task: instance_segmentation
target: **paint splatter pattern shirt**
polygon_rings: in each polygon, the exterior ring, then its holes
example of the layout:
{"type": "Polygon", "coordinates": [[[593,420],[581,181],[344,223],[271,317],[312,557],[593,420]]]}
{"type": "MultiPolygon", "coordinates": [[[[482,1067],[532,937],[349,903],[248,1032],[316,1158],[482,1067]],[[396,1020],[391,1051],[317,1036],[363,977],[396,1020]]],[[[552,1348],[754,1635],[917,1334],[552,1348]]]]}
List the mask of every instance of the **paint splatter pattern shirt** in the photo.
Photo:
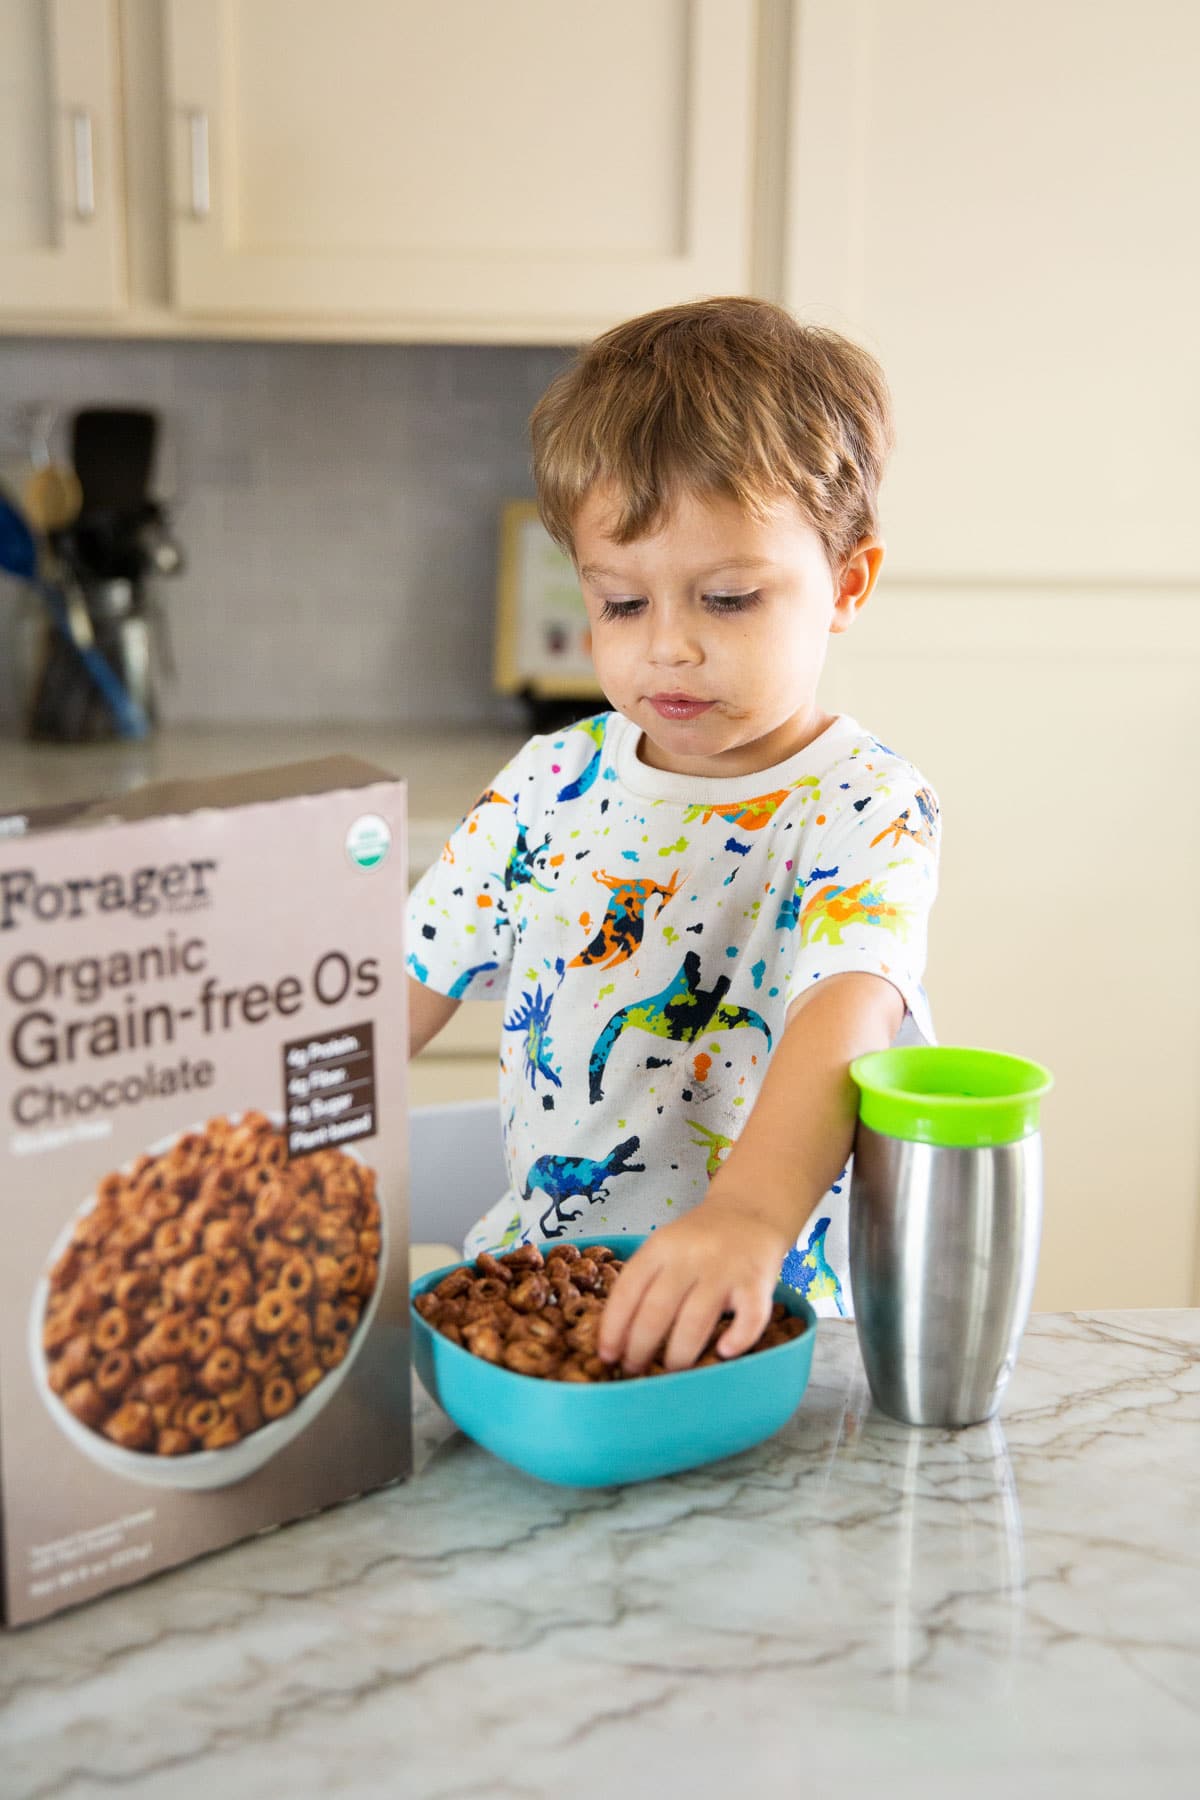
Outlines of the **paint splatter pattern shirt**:
{"type": "MultiPolygon", "coordinates": [[[[706,780],[655,770],[638,760],[639,729],[610,711],[554,735],[534,736],[485,790],[412,894],[408,917],[410,971],[420,982],[457,999],[504,1000],[499,1082],[510,1188],[468,1234],[466,1253],[561,1236],[650,1231],[696,1204],[735,1142],[755,1100],[791,1002],[821,979],[843,971],[867,971],[891,980],[907,1004],[899,1041],[934,1040],[922,978],[928,915],[936,889],[939,811],[936,796],[917,770],[844,715],[784,764],[741,779],[706,780]]],[[[814,1210],[782,1272],[822,1313],[849,1314],[846,1170],[814,1210]]]]}

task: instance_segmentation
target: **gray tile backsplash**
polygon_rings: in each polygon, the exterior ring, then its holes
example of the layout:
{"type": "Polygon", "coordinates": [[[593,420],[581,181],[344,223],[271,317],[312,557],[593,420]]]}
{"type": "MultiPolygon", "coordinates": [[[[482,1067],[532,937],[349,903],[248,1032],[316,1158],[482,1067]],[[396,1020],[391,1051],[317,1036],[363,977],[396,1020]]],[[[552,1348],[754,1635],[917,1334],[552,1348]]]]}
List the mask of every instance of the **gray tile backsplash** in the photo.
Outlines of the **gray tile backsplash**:
{"type": "MultiPolygon", "coordinates": [[[[569,353],[551,348],[204,343],[143,343],[0,339],[0,414],[41,401],[67,415],[83,404],[155,406],[163,416],[162,482],[187,559],[186,574],[160,586],[170,621],[179,679],[161,690],[164,718],[181,722],[361,720],[514,722],[520,714],[490,687],[499,510],[504,500],[531,494],[526,418],[537,398],[569,353]]],[[[18,728],[11,588],[0,576],[0,730],[18,728]]]]}

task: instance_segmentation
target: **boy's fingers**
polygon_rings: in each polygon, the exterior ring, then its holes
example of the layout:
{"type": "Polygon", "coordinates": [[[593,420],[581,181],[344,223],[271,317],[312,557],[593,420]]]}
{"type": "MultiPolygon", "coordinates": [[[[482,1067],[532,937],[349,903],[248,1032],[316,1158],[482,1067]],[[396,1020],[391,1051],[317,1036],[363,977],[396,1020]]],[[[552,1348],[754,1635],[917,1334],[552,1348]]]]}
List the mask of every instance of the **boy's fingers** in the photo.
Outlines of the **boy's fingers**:
{"type": "Polygon", "coordinates": [[[772,1292],[738,1291],[733,1300],[734,1319],[717,1343],[716,1348],[719,1355],[726,1358],[737,1356],[748,1350],[766,1328],[771,1316],[772,1292]]]}
{"type": "Polygon", "coordinates": [[[696,1286],[679,1309],[663,1358],[665,1366],[672,1372],[693,1366],[705,1347],[722,1310],[722,1296],[696,1286]]]}
{"type": "Polygon", "coordinates": [[[664,1341],[687,1293],[687,1288],[680,1289],[677,1276],[665,1268],[646,1293],[629,1328],[624,1351],[623,1366],[628,1374],[641,1373],[653,1359],[664,1341]]]}
{"type": "Polygon", "coordinates": [[[659,1272],[656,1264],[648,1260],[642,1265],[635,1254],[610,1292],[603,1311],[597,1352],[604,1361],[619,1361],[625,1347],[628,1328],[644,1294],[659,1272]]]}

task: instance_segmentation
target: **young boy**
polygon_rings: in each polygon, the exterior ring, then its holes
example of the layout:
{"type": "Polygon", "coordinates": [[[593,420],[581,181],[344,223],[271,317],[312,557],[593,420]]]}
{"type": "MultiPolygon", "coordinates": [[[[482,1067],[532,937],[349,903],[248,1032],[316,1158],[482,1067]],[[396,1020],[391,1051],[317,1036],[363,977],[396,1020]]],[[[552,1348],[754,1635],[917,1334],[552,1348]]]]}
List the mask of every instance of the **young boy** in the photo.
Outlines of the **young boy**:
{"type": "Polygon", "coordinates": [[[650,1233],[607,1303],[599,1353],[637,1373],[659,1356],[669,1370],[695,1362],[723,1313],[734,1314],[716,1347],[723,1356],[744,1351],[763,1329],[780,1272],[825,1312],[847,1313],[847,1168],[857,1109],[847,1065],[861,1053],[933,1034],[921,981],[936,874],[939,806],[923,776],[850,718],[825,713],[815,696],[830,633],[847,631],[873,591],[883,558],[875,504],[891,435],[887,389],[874,359],[834,333],[804,327],[771,303],[732,297],[673,307],[631,321],[598,338],[548,388],[530,421],[540,516],[579,571],[597,677],[613,709],[557,734],[533,737],[487,788],[411,896],[411,1053],[426,1045],[466,997],[506,999],[499,1088],[511,1189],[471,1230],[466,1254],[568,1235],[650,1233]]]}

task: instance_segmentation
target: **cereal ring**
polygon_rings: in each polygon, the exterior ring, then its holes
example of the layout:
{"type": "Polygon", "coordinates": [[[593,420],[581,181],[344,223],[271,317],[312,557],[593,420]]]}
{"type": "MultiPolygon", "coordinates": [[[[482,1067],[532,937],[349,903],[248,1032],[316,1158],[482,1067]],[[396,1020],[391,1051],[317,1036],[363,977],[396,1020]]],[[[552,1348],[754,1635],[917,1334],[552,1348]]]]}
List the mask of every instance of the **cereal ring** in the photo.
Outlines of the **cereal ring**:
{"type": "MultiPolygon", "coordinates": [[[[317,1347],[317,1359],[323,1369],[328,1370],[338,1366],[346,1357],[348,1345],[346,1339],[338,1339],[331,1342],[320,1342],[317,1347]]],[[[458,1327],[454,1325],[453,1330],[458,1334],[456,1341],[462,1342],[458,1327]]]]}
{"type": "Polygon", "coordinates": [[[153,1443],[155,1434],[149,1406],[136,1400],[125,1402],[103,1426],[104,1434],[121,1447],[134,1450],[144,1450],[153,1443]]]}
{"type": "Polygon", "coordinates": [[[152,1407],[176,1401],[183,1396],[185,1385],[185,1371],[179,1363],[166,1363],[157,1365],[142,1377],[138,1385],[138,1396],[152,1407]]]}
{"type": "MultiPolygon", "coordinates": [[[[247,1304],[234,1309],[223,1321],[225,1339],[237,1349],[244,1352],[254,1347],[257,1341],[254,1325],[254,1309],[247,1304]]],[[[219,1336],[221,1321],[211,1319],[219,1336]]]]}
{"type": "Polygon", "coordinates": [[[215,1399],[206,1398],[195,1401],[187,1407],[184,1417],[186,1428],[193,1436],[202,1439],[207,1433],[215,1428],[222,1418],[221,1408],[215,1399]]]}
{"type": "Polygon", "coordinates": [[[317,1362],[313,1362],[298,1370],[294,1376],[294,1386],[298,1398],[302,1398],[316,1386],[324,1377],[325,1371],[317,1362]]]}
{"type": "Polygon", "coordinates": [[[594,1245],[589,1247],[586,1253],[587,1257],[598,1264],[615,1260],[615,1253],[607,1245],[594,1245]]]}
{"type": "Polygon", "coordinates": [[[195,1233],[180,1220],[171,1218],[158,1226],[153,1239],[155,1253],[160,1260],[169,1263],[183,1260],[191,1254],[195,1246],[195,1233]]]}
{"type": "Polygon", "coordinates": [[[210,1315],[206,1315],[195,1321],[191,1331],[188,1349],[189,1360],[194,1364],[203,1363],[221,1341],[222,1333],[220,1321],[210,1315]]]}
{"type": "Polygon", "coordinates": [[[494,1364],[500,1363],[504,1356],[504,1348],[500,1332],[495,1323],[487,1320],[480,1320],[463,1326],[463,1339],[473,1354],[494,1364]]]}
{"type": "Polygon", "coordinates": [[[545,1257],[547,1270],[555,1263],[572,1263],[579,1260],[582,1253],[576,1244],[568,1242],[554,1245],[545,1257]]]}
{"type": "Polygon", "coordinates": [[[295,1316],[295,1307],[293,1301],[282,1289],[272,1288],[263,1293],[255,1306],[254,1321],[256,1330],[266,1335],[273,1336],[284,1330],[292,1321],[295,1316]]]}
{"type": "Polygon", "coordinates": [[[463,1338],[461,1329],[453,1320],[444,1321],[439,1319],[437,1326],[438,1331],[451,1342],[459,1346],[463,1346],[463,1338]]]}
{"type": "Polygon", "coordinates": [[[357,1292],[363,1278],[365,1266],[363,1258],[356,1253],[349,1256],[343,1263],[340,1284],[341,1291],[345,1293],[357,1292]]]}
{"type": "Polygon", "coordinates": [[[518,1338],[506,1343],[503,1352],[503,1364],[515,1373],[544,1378],[559,1365],[559,1357],[549,1345],[527,1338],[518,1338]]]}
{"type": "Polygon", "coordinates": [[[374,1260],[380,1256],[382,1247],[382,1236],[378,1230],[370,1229],[362,1229],[358,1235],[358,1244],[359,1252],[366,1258],[374,1260]]]}
{"type": "Polygon", "coordinates": [[[279,1372],[281,1365],[273,1339],[266,1345],[256,1347],[246,1352],[244,1359],[247,1370],[262,1381],[279,1372]]]}
{"type": "Polygon", "coordinates": [[[89,1373],[95,1360],[92,1335],[86,1331],[71,1337],[63,1347],[60,1357],[61,1365],[69,1379],[80,1379],[89,1373]]]}
{"type": "MultiPolygon", "coordinates": [[[[504,1282],[491,1277],[484,1277],[474,1282],[471,1292],[472,1300],[502,1301],[506,1298],[507,1290],[504,1282]]],[[[511,1282],[512,1278],[510,1274],[507,1279],[511,1282]]]]}
{"type": "Polygon", "coordinates": [[[495,1256],[485,1251],[478,1255],[475,1262],[475,1268],[481,1276],[497,1281],[504,1287],[512,1284],[514,1278],[512,1270],[497,1260],[495,1256]]]}
{"type": "Polygon", "coordinates": [[[543,1308],[549,1301],[551,1294],[550,1284],[541,1272],[531,1272],[516,1282],[509,1297],[509,1303],[518,1312],[531,1312],[543,1308]]]}
{"type": "Polygon", "coordinates": [[[201,1387],[210,1394],[216,1395],[236,1387],[242,1379],[242,1358],[231,1345],[221,1344],[214,1350],[201,1368],[198,1379],[201,1387]]]}
{"type": "Polygon", "coordinates": [[[235,1223],[227,1217],[208,1220],[203,1227],[202,1243],[204,1252],[220,1265],[225,1266],[240,1254],[241,1244],[241,1234],[235,1223]]]}
{"type": "Polygon", "coordinates": [[[518,1314],[513,1319],[510,1336],[528,1338],[550,1344],[558,1343],[563,1335],[561,1321],[549,1310],[531,1315],[518,1314]]]}
{"type": "Polygon", "coordinates": [[[544,1265],[544,1260],[540,1251],[534,1244],[524,1244],[498,1258],[502,1263],[513,1270],[540,1270],[544,1265]]]}
{"type": "Polygon", "coordinates": [[[237,1387],[219,1396],[219,1402],[223,1410],[233,1413],[243,1434],[247,1435],[261,1426],[263,1422],[257,1385],[252,1377],[246,1376],[237,1387]]]}
{"type": "Polygon", "coordinates": [[[106,1252],[86,1271],[86,1279],[89,1289],[101,1300],[109,1300],[114,1297],[117,1284],[124,1270],[123,1262],[120,1256],[113,1252],[106,1252]]]}
{"type": "MultiPolygon", "coordinates": [[[[440,1309],[440,1303],[436,1295],[427,1291],[416,1296],[413,1303],[415,1309],[421,1317],[427,1320],[432,1320],[440,1309]]],[[[317,1336],[325,1336],[329,1333],[322,1330],[318,1318],[317,1325],[317,1336]]],[[[317,1314],[321,1311],[322,1302],[318,1307],[317,1314]]]]}
{"type": "Polygon", "coordinates": [[[144,1368],[160,1363],[179,1360],[186,1356],[190,1344],[191,1323],[183,1313],[172,1313],[160,1318],[146,1335],[140,1339],[134,1351],[135,1360],[144,1368]]]}
{"type": "Polygon", "coordinates": [[[116,1349],[109,1352],[100,1362],[94,1376],[96,1387],[107,1400],[112,1400],[124,1393],[131,1386],[136,1373],[132,1359],[128,1352],[122,1349],[116,1349]]]}
{"type": "Polygon", "coordinates": [[[588,1256],[581,1256],[578,1262],[572,1265],[571,1278],[576,1287],[583,1292],[595,1292],[599,1286],[599,1266],[588,1256]]]}
{"type": "Polygon", "coordinates": [[[266,1383],[262,1392],[261,1403],[264,1416],[269,1420],[280,1418],[292,1410],[296,1403],[296,1393],[292,1382],[283,1376],[276,1376],[266,1383]]]}
{"type": "Polygon", "coordinates": [[[299,1315],[278,1335],[275,1341],[278,1352],[285,1361],[292,1362],[298,1358],[308,1363],[313,1353],[310,1321],[303,1315],[299,1315]]]}
{"type": "Polygon", "coordinates": [[[155,1291],[154,1277],[145,1269],[128,1270],[119,1276],[115,1286],[114,1297],[118,1306],[127,1309],[134,1309],[142,1306],[151,1298],[155,1291]]]}
{"type": "Polygon", "coordinates": [[[568,1326],[577,1325],[581,1319],[588,1314],[599,1310],[602,1304],[593,1294],[580,1294],[577,1299],[561,1306],[562,1317],[568,1326]]]}
{"type": "Polygon", "coordinates": [[[322,1253],[315,1260],[314,1269],[316,1290],[320,1298],[327,1301],[335,1299],[340,1290],[341,1278],[341,1266],[335,1257],[322,1253]]]}
{"type": "Polygon", "coordinates": [[[306,1258],[300,1255],[291,1255],[279,1270],[278,1285],[295,1300],[305,1300],[312,1291],[314,1280],[314,1269],[306,1258]]]}
{"type": "Polygon", "coordinates": [[[227,1318],[248,1300],[251,1292],[252,1282],[249,1274],[236,1268],[226,1270],[215,1283],[208,1298],[208,1312],[218,1320],[227,1318]]]}
{"type": "Polygon", "coordinates": [[[64,1402],[72,1413],[83,1423],[93,1428],[97,1427],[108,1414],[108,1404],[92,1380],[87,1379],[78,1382],[67,1389],[63,1396],[64,1402]]]}
{"type": "Polygon", "coordinates": [[[189,1433],[176,1427],[168,1426],[158,1432],[155,1448],[158,1455],[167,1456],[174,1456],[188,1453],[192,1446],[192,1439],[189,1433]]]}
{"type": "Polygon", "coordinates": [[[222,1416],[218,1424],[202,1437],[202,1445],[205,1450],[217,1450],[232,1446],[241,1440],[242,1432],[235,1415],[231,1413],[222,1416]]]}
{"type": "Polygon", "coordinates": [[[276,1229],[286,1221],[294,1209],[297,1197],[289,1184],[263,1169],[263,1183],[257,1186],[253,1203],[255,1221],[264,1220],[276,1229]]]}
{"type": "Polygon", "coordinates": [[[217,1279],[218,1271],[216,1262],[211,1256],[200,1254],[185,1261],[175,1273],[172,1285],[177,1296],[186,1306],[197,1306],[203,1304],[210,1294],[217,1279]]]}

